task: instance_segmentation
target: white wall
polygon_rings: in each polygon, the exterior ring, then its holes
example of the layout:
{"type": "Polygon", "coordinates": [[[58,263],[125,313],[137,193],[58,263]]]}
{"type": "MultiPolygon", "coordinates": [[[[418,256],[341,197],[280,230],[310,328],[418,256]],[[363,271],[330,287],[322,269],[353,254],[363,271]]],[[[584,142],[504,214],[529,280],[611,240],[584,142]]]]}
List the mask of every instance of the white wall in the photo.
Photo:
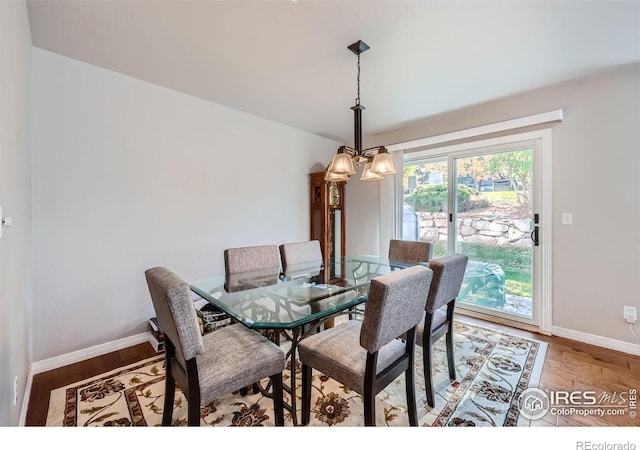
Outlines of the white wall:
{"type": "MultiPolygon", "coordinates": [[[[564,120],[552,127],[553,155],[552,201],[553,207],[553,325],[558,333],[570,331],[612,339],[618,342],[638,343],[623,319],[623,305],[640,306],[637,282],[640,277],[640,242],[633,238],[636,230],[629,230],[620,224],[640,224],[640,89],[640,65],[630,65],[595,76],[454,112],[399,130],[376,136],[379,145],[388,145],[558,109],[564,109],[564,120]],[[561,224],[561,212],[574,212],[574,225],[565,227],[561,224]]],[[[379,220],[380,211],[373,206],[369,209],[361,209],[358,215],[351,215],[350,227],[362,230],[375,230],[369,223],[379,220]]],[[[373,233],[367,239],[377,239],[373,233]]]]}
{"type": "Polygon", "coordinates": [[[345,197],[346,207],[346,253],[351,254],[380,254],[380,222],[377,216],[372,216],[372,212],[379,215],[380,207],[380,181],[360,181],[363,167],[359,167],[356,174],[351,176],[347,184],[345,197]]]}
{"type": "Polygon", "coordinates": [[[330,159],[339,143],[36,48],[33,49],[33,215],[34,283],[34,359],[38,361],[146,331],[148,318],[154,314],[144,275],[145,269],[163,264],[188,280],[224,272],[223,250],[228,247],[270,244],[309,239],[309,173],[323,167],[330,159]]]}
{"type": "Polygon", "coordinates": [[[30,317],[32,301],[31,216],[31,190],[30,143],[31,41],[25,1],[0,2],[0,205],[3,209],[3,215],[13,218],[13,228],[3,228],[0,243],[0,426],[18,425],[31,362],[31,322],[30,317]],[[18,403],[13,407],[13,380],[18,377],[18,403]]]}

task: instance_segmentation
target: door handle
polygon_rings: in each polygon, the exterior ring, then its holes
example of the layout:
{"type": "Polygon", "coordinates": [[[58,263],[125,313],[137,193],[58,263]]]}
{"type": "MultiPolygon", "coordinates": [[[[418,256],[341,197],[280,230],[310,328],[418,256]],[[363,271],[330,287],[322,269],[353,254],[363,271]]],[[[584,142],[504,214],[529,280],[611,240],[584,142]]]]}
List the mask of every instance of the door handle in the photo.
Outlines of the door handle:
{"type": "Polygon", "coordinates": [[[530,235],[530,237],[536,247],[539,246],[539,227],[537,226],[536,225],[530,235]]]}

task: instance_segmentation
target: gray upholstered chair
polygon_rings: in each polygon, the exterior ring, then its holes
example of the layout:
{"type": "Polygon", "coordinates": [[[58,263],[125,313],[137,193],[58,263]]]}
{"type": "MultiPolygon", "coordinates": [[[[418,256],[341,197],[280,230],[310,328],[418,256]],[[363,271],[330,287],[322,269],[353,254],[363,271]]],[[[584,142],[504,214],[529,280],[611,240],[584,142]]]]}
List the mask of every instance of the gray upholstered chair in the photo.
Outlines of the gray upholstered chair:
{"type": "Polygon", "coordinates": [[[424,317],[417,329],[417,344],[423,347],[424,374],[427,402],[429,406],[433,407],[435,403],[432,375],[431,352],[433,344],[439,340],[442,336],[446,335],[446,348],[449,373],[451,379],[455,381],[456,375],[453,346],[453,315],[455,307],[455,301],[460,291],[468,259],[467,255],[453,254],[431,260],[429,266],[433,272],[433,278],[426,303],[424,317]]]}
{"type": "MultiPolygon", "coordinates": [[[[252,246],[229,248],[224,250],[225,279],[225,283],[224,287],[227,292],[235,292],[255,287],[254,283],[249,283],[243,282],[249,279],[255,280],[256,274],[260,272],[265,274],[269,274],[265,280],[271,279],[270,285],[277,283],[280,272],[281,264],[279,251],[277,245],[266,245],[252,246]]],[[[248,392],[246,388],[241,388],[241,394],[244,395],[248,392]]],[[[258,392],[257,386],[254,382],[253,390],[254,394],[258,392]]],[[[266,281],[260,285],[266,285],[270,283],[266,281]]]]}
{"type": "Polygon", "coordinates": [[[433,248],[432,243],[420,241],[414,241],[391,239],[389,245],[388,258],[393,261],[403,261],[426,262],[432,259],[433,255],[433,248]]]}
{"type": "Polygon", "coordinates": [[[239,273],[280,267],[280,258],[277,245],[264,245],[262,246],[254,246],[234,248],[229,248],[224,251],[225,275],[235,274],[239,273]]]}
{"type": "Polygon", "coordinates": [[[322,261],[323,257],[319,240],[310,240],[301,242],[289,243],[283,244],[279,246],[283,269],[286,273],[288,267],[297,266],[308,264],[315,264],[322,261]]]}
{"type": "Polygon", "coordinates": [[[423,314],[433,274],[431,270],[423,266],[416,266],[374,278],[371,282],[363,321],[349,320],[301,340],[297,347],[302,365],[302,424],[308,424],[310,419],[312,370],[316,369],[362,395],[364,407],[365,426],[375,426],[375,396],[400,375],[405,372],[407,402],[410,425],[417,426],[417,412],[415,400],[414,371],[414,358],[416,327],[423,314]],[[404,334],[407,338],[403,340],[396,337],[404,334]]]}
{"type": "Polygon", "coordinates": [[[234,292],[255,287],[255,285],[244,283],[242,280],[262,278],[263,280],[262,285],[274,284],[277,283],[280,272],[281,263],[277,245],[264,245],[260,246],[251,246],[225,249],[224,254],[225,276],[225,290],[228,292],[234,292]]]}
{"type": "Polygon", "coordinates": [[[176,381],[188,399],[188,426],[200,426],[200,407],[218,398],[269,377],[273,386],[274,420],[276,425],[284,426],[282,372],[285,367],[285,355],[282,349],[262,335],[239,324],[230,325],[205,335],[201,335],[194,306],[188,284],[171,271],[163,267],[156,267],[144,271],[158,321],[165,334],[165,362],[166,370],[164,407],[162,425],[171,425],[176,381]]]}

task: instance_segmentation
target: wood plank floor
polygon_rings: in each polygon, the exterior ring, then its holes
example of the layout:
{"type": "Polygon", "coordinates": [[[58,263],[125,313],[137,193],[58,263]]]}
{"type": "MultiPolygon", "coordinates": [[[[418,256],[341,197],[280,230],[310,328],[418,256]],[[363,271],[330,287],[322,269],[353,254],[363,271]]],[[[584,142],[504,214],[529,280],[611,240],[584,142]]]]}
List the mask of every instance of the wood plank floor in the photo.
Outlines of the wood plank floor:
{"type": "MultiPolygon", "coordinates": [[[[640,357],[610,350],[562,338],[545,336],[464,316],[463,320],[483,326],[494,328],[513,334],[540,340],[548,343],[548,348],[539,386],[541,389],[558,390],[589,390],[613,392],[627,391],[632,388],[640,391],[640,357]]],[[[154,356],[155,352],[149,344],[145,343],[40,374],[34,375],[25,426],[45,426],[50,392],[57,388],[154,356]]],[[[535,422],[535,426],[640,426],[640,419],[631,417],[627,414],[620,416],[591,417],[585,416],[553,416],[548,414],[543,419],[535,422]]]]}
{"type": "Polygon", "coordinates": [[[25,421],[25,426],[45,426],[49,403],[50,394],[52,390],[116,369],[156,355],[155,351],[149,343],[143,343],[131,347],[56,369],[35,375],[33,379],[27,414],[25,421]]]}

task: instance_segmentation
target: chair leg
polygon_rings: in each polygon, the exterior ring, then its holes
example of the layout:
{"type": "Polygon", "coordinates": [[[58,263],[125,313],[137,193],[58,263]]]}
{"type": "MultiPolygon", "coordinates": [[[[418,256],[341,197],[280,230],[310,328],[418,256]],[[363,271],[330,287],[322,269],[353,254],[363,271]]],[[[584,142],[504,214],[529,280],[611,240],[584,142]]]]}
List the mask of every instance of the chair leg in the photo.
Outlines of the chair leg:
{"type": "Polygon", "coordinates": [[[301,421],[302,425],[308,425],[310,421],[311,403],[311,389],[312,367],[302,363],[302,413],[301,421]]]}
{"type": "Polygon", "coordinates": [[[364,408],[364,427],[376,427],[376,394],[373,388],[375,381],[372,377],[367,377],[365,374],[364,387],[364,392],[362,397],[362,401],[364,408]]]}
{"type": "Polygon", "coordinates": [[[189,399],[188,404],[188,426],[193,426],[200,427],[200,402],[189,399]]]}
{"type": "Polygon", "coordinates": [[[373,389],[368,389],[365,385],[365,390],[363,396],[364,414],[365,426],[376,426],[375,411],[375,394],[373,389]]]}
{"type": "Polygon", "coordinates": [[[427,346],[423,346],[423,359],[424,373],[425,383],[427,402],[430,407],[434,407],[435,402],[432,381],[432,376],[431,353],[431,346],[430,342],[427,342],[427,346]]]}
{"type": "Polygon", "coordinates": [[[276,426],[284,426],[284,420],[283,397],[283,386],[282,373],[279,373],[270,377],[273,388],[274,420],[276,426]]]}
{"type": "Polygon", "coordinates": [[[364,387],[362,396],[363,400],[365,426],[376,426],[375,411],[376,384],[377,376],[376,370],[377,366],[378,351],[372,353],[368,352],[367,355],[365,370],[364,387]]]}
{"type": "Polygon", "coordinates": [[[454,299],[448,303],[447,308],[447,315],[448,327],[446,335],[446,346],[447,356],[448,362],[449,374],[451,380],[456,380],[456,370],[454,357],[453,338],[453,331],[454,313],[456,300],[454,299]]]}
{"type": "MultiPolygon", "coordinates": [[[[240,392],[239,390],[241,396],[245,396],[248,395],[249,391],[249,386],[247,386],[240,388],[240,392]]],[[[260,391],[259,386],[258,388],[258,383],[253,383],[251,386],[253,395],[254,394],[258,394],[260,391]]]]}
{"type": "Polygon", "coordinates": [[[449,374],[451,380],[456,380],[456,370],[454,358],[453,339],[453,333],[450,328],[446,335],[446,349],[448,362],[449,374]]]}
{"type": "Polygon", "coordinates": [[[172,417],[174,405],[175,395],[175,380],[168,369],[166,373],[165,380],[165,394],[163,410],[162,422],[162,426],[170,426],[172,422],[172,417]]]}
{"type": "Polygon", "coordinates": [[[406,386],[407,405],[408,409],[409,422],[410,426],[418,426],[417,411],[415,396],[415,385],[414,372],[415,370],[413,360],[411,360],[408,368],[406,372],[405,382],[406,386]]]}

